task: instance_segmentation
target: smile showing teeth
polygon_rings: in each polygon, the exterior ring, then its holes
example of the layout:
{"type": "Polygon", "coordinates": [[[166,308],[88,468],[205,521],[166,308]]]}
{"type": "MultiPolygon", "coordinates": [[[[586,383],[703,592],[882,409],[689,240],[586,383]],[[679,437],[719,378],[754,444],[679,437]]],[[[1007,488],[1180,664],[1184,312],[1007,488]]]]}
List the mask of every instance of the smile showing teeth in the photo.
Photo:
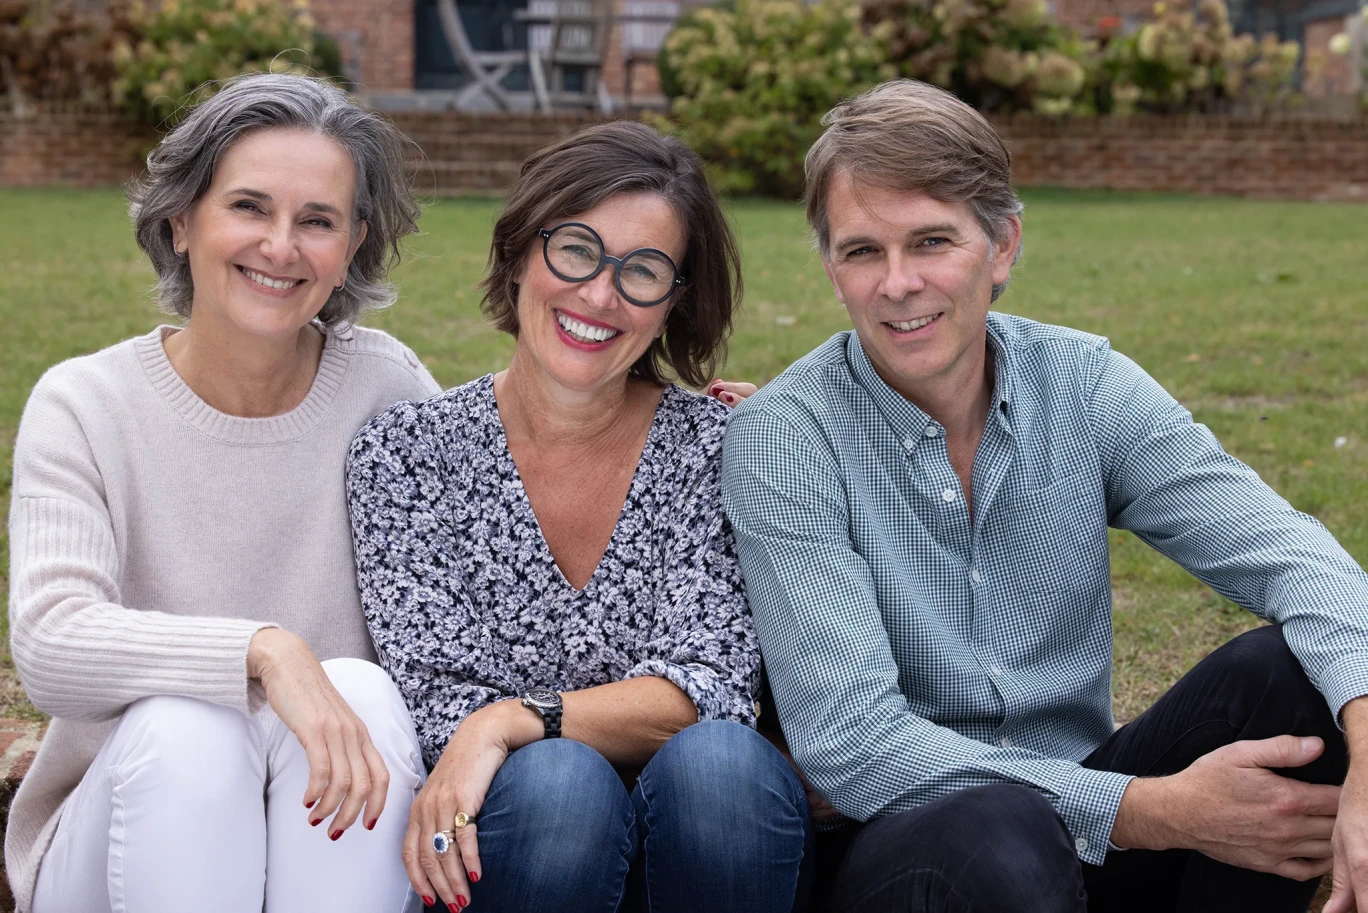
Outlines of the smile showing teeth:
{"type": "Polygon", "coordinates": [[[277,290],[287,290],[296,286],[305,280],[299,279],[276,280],[241,266],[240,271],[252,281],[260,285],[277,290]]]}
{"type": "Polygon", "coordinates": [[[556,318],[561,328],[569,335],[578,341],[586,343],[600,343],[619,335],[620,331],[605,327],[592,326],[571,318],[560,312],[556,312],[556,318]]]}
{"type": "Polygon", "coordinates": [[[908,321],[890,321],[889,325],[899,332],[908,332],[926,326],[938,318],[940,314],[930,316],[908,321]]]}

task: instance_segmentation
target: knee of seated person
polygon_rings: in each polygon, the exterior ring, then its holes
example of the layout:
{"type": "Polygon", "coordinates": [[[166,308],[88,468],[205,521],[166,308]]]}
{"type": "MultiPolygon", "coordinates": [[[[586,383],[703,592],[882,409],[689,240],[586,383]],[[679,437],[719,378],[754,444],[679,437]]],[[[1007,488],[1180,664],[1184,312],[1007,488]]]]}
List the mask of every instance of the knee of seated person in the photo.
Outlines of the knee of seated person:
{"type": "Polygon", "coordinates": [[[706,721],[689,726],[672,737],[659,751],[642,774],[641,789],[657,829],[664,827],[692,832],[702,843],[720,845],[716,831],[735,832],[745,821],[767,829],[777,816],[797,819],[806,814],[806,793],[786,759],[760,734],[739,723],[727,721],[706,721]]]}
{"type": "Polygon", "coordinates": [[[356,714],[364,720],[386,717],[404,706],[402,697],[390,677],[380,666],[362,659],[343,657],[327,660],[321,664],[334,687],[356,714]]]}
{"type": "Polygon", "coordinates": [[[753,770],[763,770],[773,765],[786,764],[771,743],[756,731],[736,722],[725,720],[709,720],[696,723],[679,731],[663,745],[651,762],[654,769],[668,768],[679,776],[699,778],[715,776],[721,772],[732,771],[743,774],[753,770]]]}
{"type": "Polygon", "coordinates": [[[1075,854],[1065,826],[1053,807],[1040,793],[1025,786],[1013,784],[995,784],[964,789],[956,794],[951,802],[945,803],[941,816],[922,822],[922,828],[949,851],[998,871],[1019,865],[1037,866],[1043,858],[1061,854],[1072,860],[1075,854]]]}
{"type": "Polygon", "coordinates": [[[501,767],[492,784],[479,820],[482,832],[507,830],[520,845],[528,841],[561,844],[566,857],[581,851],[592,853],[601,840],[625,833],[632,812],[625,787],[613,766],[595,750],[575,740],[559,738],[534,742],[512,753],[501,767]]]}
{"type": "Polygon", "coordinates": [[[145,772],[163,797],[169,792],[178,792],[198,804],[229,792],[232,771],[249,771],[261,763],[252,739],[250,719],[239,711],[197,699],[173,696],[155,696],[138,700],[129,707],[118,725],[122,755],[114,760],[129,779],[145,772]]]}
{"type": "Polygon", "coordinates": [[[1072,836],[1052,806],[1040,793],[1019,784],[997,784],[967,789],[947,809],[942,822],[922,822],[944,856],[940,866],[944,876],[961,884],[989,909],[1050,911],[1060,909],[1076,910],[1083,891],[1081,868],[1072,836]]]}
{"type": "MultiPolygon", "coordinates": [[[[1299,719],[1310,716],[1322,725],[1316,728],[1335,728],[1324,699],[1306,674],[1299,660],[1287,644],[1281,626],[1265,625],[1242,634],[1223,645],[1210,658],[1217,661],[1230,693],[1246,700],[1262,701],[1270,709],[1280,709],[1299,719]]],[[[1271,719],[1267,722],[1281,731],[1281,723],[1271,719]]],[[[1320,734],[1307,732],[1298,734],[1320,734]]]]}

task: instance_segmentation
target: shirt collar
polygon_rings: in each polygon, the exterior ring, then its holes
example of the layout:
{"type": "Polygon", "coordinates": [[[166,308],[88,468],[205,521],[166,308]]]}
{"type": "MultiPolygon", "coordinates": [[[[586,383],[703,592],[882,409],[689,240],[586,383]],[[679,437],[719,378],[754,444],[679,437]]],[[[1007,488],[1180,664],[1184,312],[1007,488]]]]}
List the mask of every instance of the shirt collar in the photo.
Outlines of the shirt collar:
{"type": "MultiPolygon", "coordinates": [[[[924,436],[933,419],[886,383],[878,374],[854,331],[850,331],[847,340],[847,360],[855,379],[871,398],[889,426],[899,433],[917,440],[924,436]]],[[[1011,331],[1000,314],[989,312],[987,330],[988,348],[994,358],[994,390],[990,415],[1008,435],[1012,433],[1010,402],[1013,384],[1009,336],[1011,331]]]]}
{"type": "Polygon", "coordinates": [[[1014,364],[1011,346],[1013,332],[1002,314],[990,311],[987,320],[987,333],[988,347],[994,358],[994,386],[991,413],[1002,429],[1009,435],[1013,433],[1011,402],[1014,384],[1014,364]]]}

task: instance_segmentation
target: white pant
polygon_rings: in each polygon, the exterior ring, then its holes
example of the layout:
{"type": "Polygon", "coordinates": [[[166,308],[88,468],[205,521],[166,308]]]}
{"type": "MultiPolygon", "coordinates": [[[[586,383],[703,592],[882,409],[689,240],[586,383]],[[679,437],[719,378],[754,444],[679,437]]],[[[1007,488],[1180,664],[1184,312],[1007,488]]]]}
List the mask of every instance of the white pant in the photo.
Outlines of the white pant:
{"type": "Polygon", "coordinates": [[[329,839],[329,821],[311,828],[303,799],[309,773],[301,744],[268,707],[250,717],[232,709],[189,698],[160,696],[141,699],[129,707],[63,810],[54,840],[42,861],[34,901],[34,913],[168,913],[187,910],[244,913],[311,911],[389,913],[419,910],[420,904],[410,889],[400,857],[410,806],[425,777],[417,736],[398,691],[380,667],[358,659],[335,659],[322,664],[334,685],[364,723],[391,776],[387,803],[374,831],[366,831],[360,818],[336,843],[329,839]]]}

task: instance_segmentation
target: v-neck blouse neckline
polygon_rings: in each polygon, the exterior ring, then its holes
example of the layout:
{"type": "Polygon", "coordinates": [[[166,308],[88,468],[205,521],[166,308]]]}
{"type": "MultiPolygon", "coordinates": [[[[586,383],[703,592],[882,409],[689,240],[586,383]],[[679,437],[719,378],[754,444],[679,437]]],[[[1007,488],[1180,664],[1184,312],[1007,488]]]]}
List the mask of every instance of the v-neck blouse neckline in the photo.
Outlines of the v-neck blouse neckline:
{"type": "Polygon", "coordinates": [[[614,551],[624,519],[634,501],[639,500],[644,486],[650,484],[650,469],[654,465],[659,436],[664,423],[661,418],[667,414],[670,397],[680,391],[676,385],[667,385],[655,407],[645,441],[608,541],[584,586],[577,588],[568,579],[556,560],[548,542],[508,443],[506,428],[500,413],[491,372],[480,379],[480,395],[488,399],[488,417],[498,449],[496,457],[501,475],[509,479],[517,489],[517,509],[526,510],[528,521],[537,532],[539,557],[550,566],[558,580],[575,599],[589,594],[614,551]]]}

